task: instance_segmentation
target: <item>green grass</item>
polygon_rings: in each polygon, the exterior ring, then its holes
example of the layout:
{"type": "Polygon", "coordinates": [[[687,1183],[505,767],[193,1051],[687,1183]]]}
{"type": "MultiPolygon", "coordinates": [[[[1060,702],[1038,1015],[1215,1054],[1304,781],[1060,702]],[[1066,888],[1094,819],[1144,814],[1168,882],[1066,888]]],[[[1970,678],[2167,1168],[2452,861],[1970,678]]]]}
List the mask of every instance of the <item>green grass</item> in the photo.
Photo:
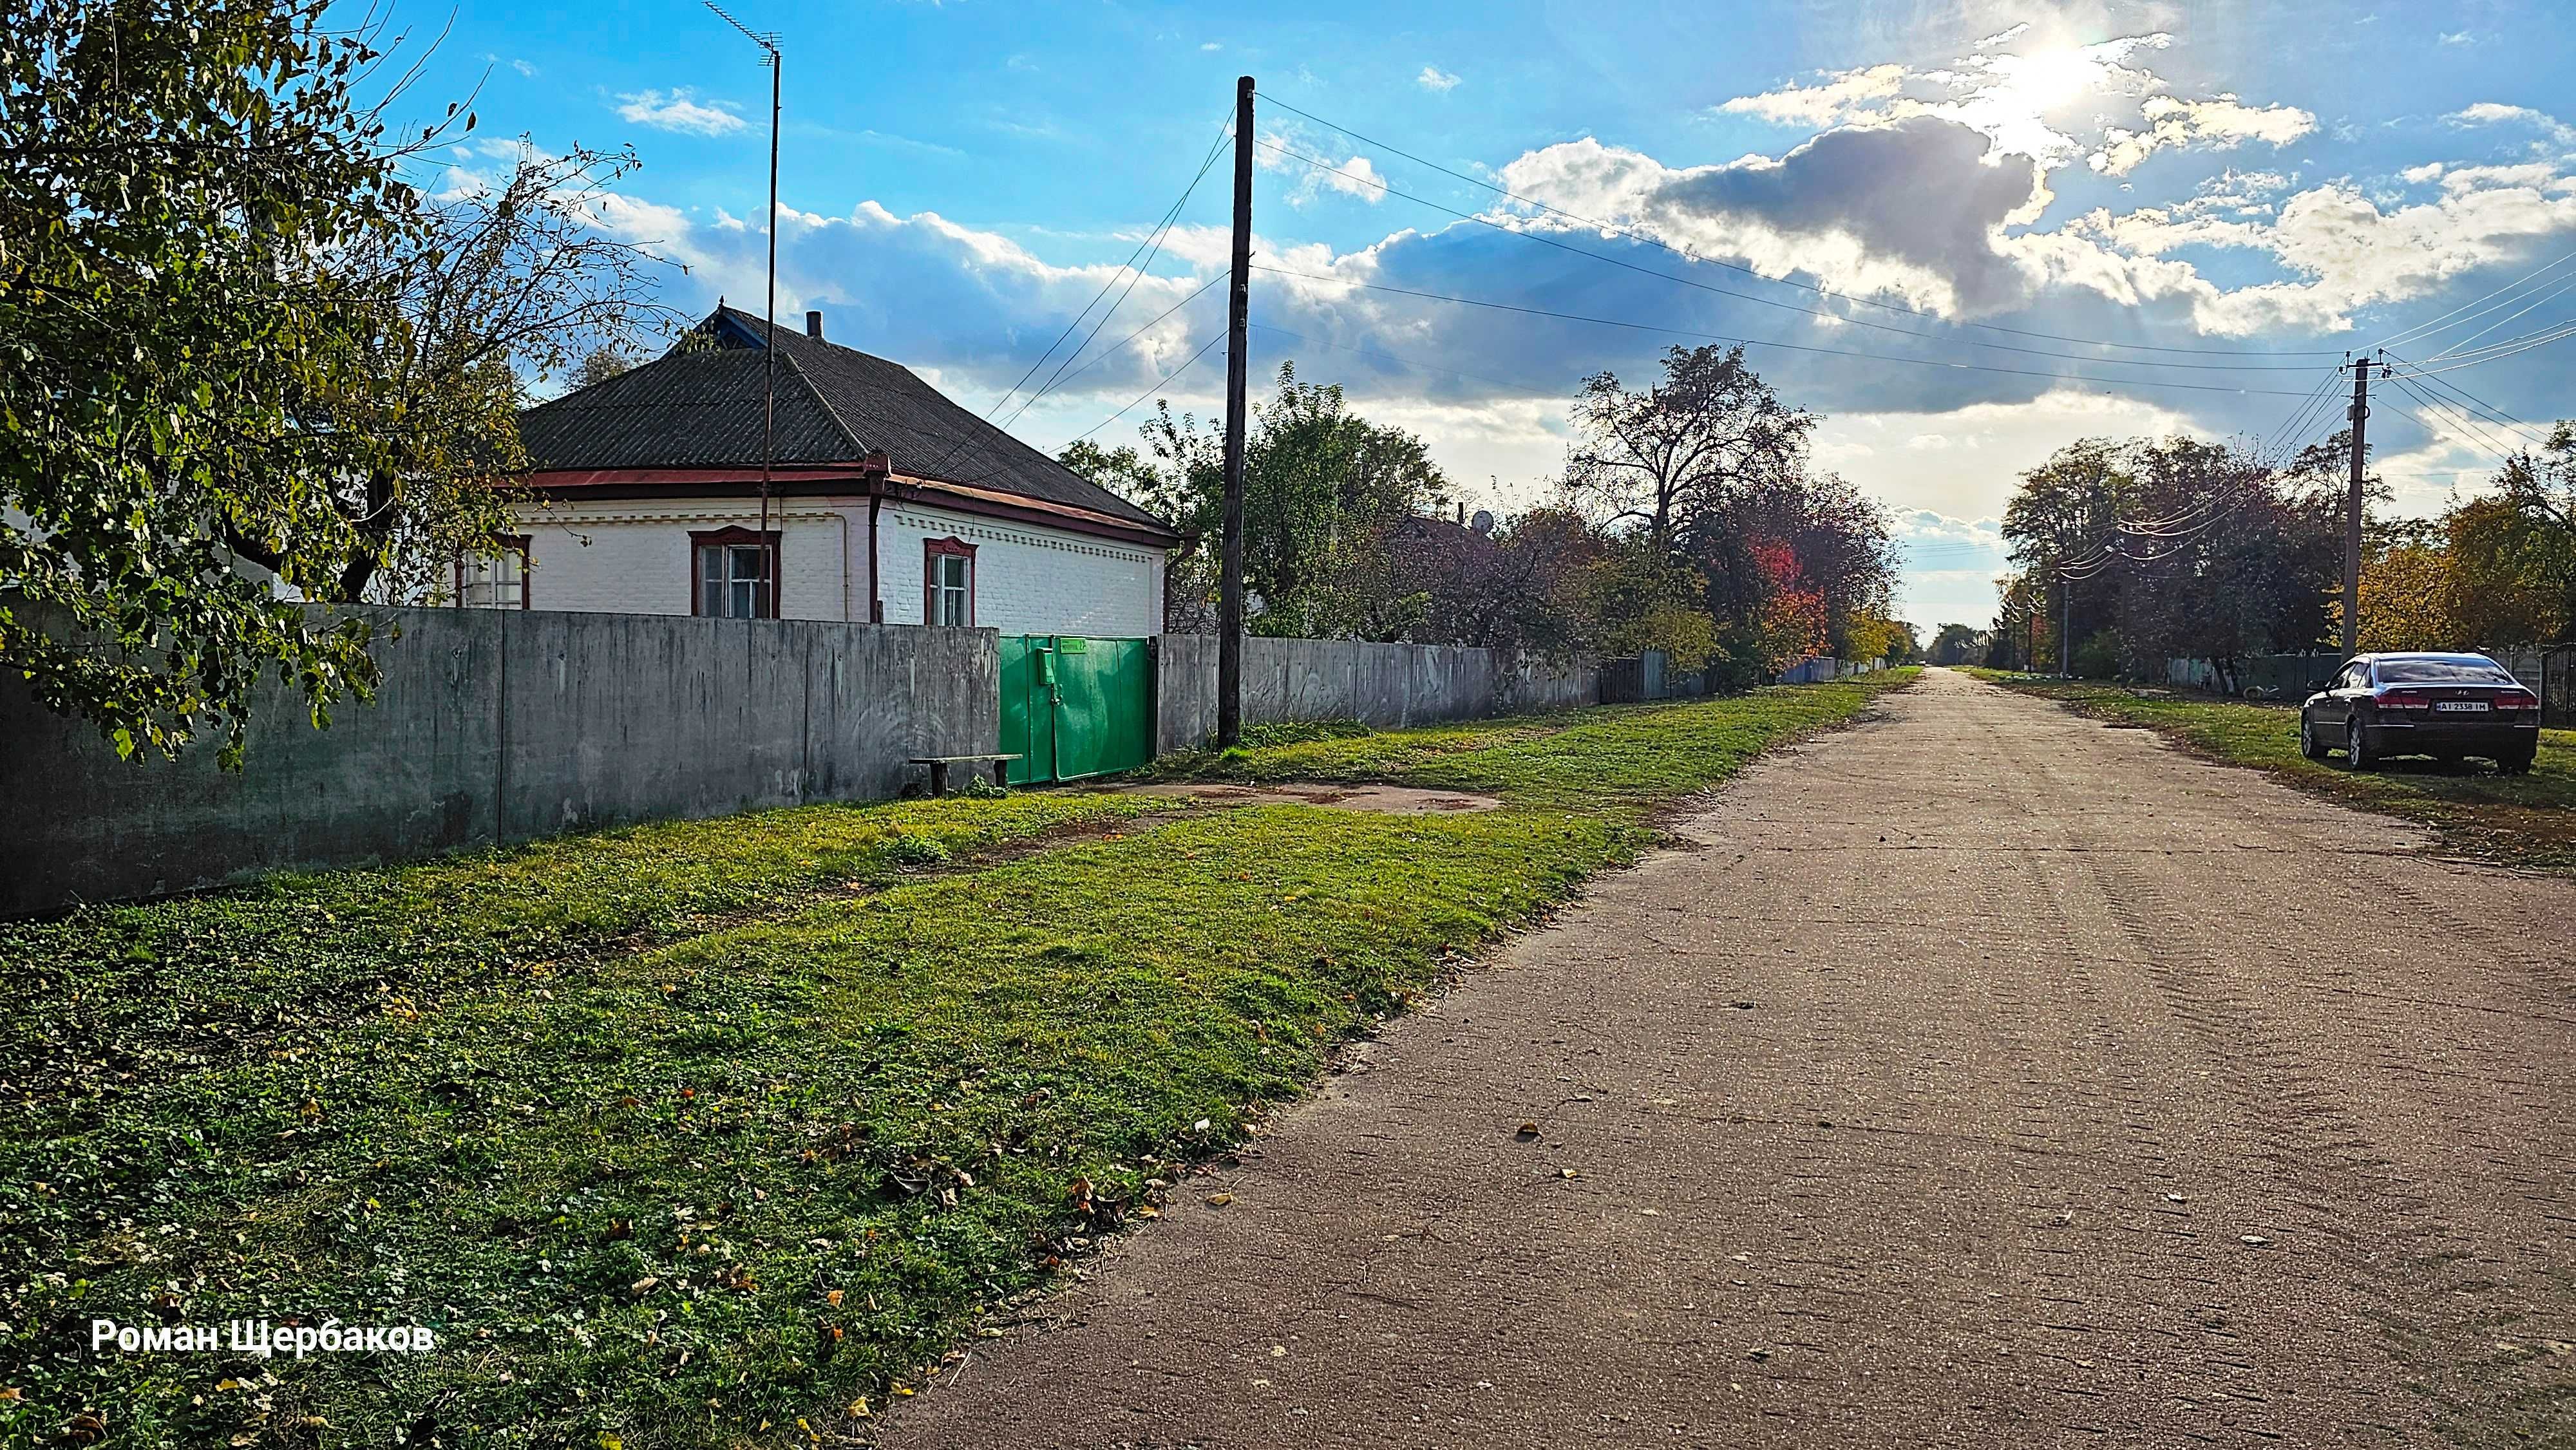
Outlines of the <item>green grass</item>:
{"type": "MultiPolygon", "coordinates": [[[[1615,707],[1357,735],[1334,735],[1271,746],[1170,758],[1157,771],[1168,776],[1259,783],[1286,781],[1375,781],[1498,794],[1513,803],[1534,806],[1635,806],[1685,794],[1726,779],[1786,729],[1801,730],[1845,718],[1883,685],[1883,681],[1772,688],[1712,703],[1615,707]]],[[[1916,670],[1886,671],[1889,680],[1911,680],[1916,670]]]]}
{"type": "Polygon", "coordinates": [[[81,913],[0,936],[21,1000],[0,1060],[14,1117],[0,1152],[0,1386],[0,1437],[41,1444],[89,1413],[116,1444],[379,1446],[432,1426],[445,1446],[802,1444],[909,1381],[1109,1230],[1143,1213],[1190,1163],[1239,1139],[1248,1118],[1306,1088],[1335,1044],[1434,983],[1449,964],[1638,850],[1655,806],[1725,777],[1765,746],[1857,712],[1899,676],[1696,704],[1263,746],[1206,764],[1240,776],[1392,779],[1501,792],[1507,810],[1420,818],[1282,806],[1155,815],[1171,801],[1083,793],[800,811],[619,832],[397,871],[281,879],[247,891],[81,913]],[[220,1355],[91,1356],[87,1320],[157,1324],[163,1312],[194,1325],[252,1317],[434,1326],[438,1353],[256,1362],[220,1355]],[[1088,833],[1029,855],[997,849],[1067,827],[1088,833]],[[933,843],[957,870],[908,876],[933,843]]]}
{"type": "Polygon", "coordinates": [[[2532,773],[2521,776],[2499,774],[2481,762],[2449,770],[2430,760],[2397,759],[2369,772],[2351,772],[2337,754],[2324,761],[2309,761],[2298,752],[2296,705],[2241,702],[2198,695],[1970,668],[1969,675],[2055,700],[2087,715],[2155,729],[2209,759],[2261,769],[2302,788],[2416,821],[2435,830],[2448,847],[2519,864],[2576,872],[2576,731],[2544,730],[2532,773]]]}

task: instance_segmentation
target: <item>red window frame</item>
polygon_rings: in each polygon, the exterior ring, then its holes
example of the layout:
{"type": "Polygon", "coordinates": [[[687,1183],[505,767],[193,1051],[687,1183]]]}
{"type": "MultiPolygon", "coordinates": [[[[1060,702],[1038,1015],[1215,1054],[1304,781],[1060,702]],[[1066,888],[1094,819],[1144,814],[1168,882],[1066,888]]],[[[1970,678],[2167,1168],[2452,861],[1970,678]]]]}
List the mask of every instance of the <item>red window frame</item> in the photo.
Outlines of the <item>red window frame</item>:
{"type": "MultiPolygon", "coordinates": [[[[531,585],[532,535],[494,535],[493,541],[499,551],[519,555],[519,609],[528,611],[532,606],[531,585]]],[[[468,559],[460,554],[453,562],[454,599],[457,607],[468,607],[464,603],[468,559]]]]}
{"type": "Polygon", "coordinates": [[[976,546],[953,536],[924,540],[924,592],[923,625],[939,626],[938,606],[942,589],[939,577],[940,559],[948,557],[962,557],[966,562],[966,617],[961,627],[975,627],[977,581],[976,546]]]}
{"type": "Polygon", "coordinates": [[[689,531],[690,546],[687,557],[688,596],[691,616],[704,616],[701,555],[704,548],[755,545],[763,547],[765,577],[767,585],[762,602],[765,608],[753,617],[779,619],[780,569],[780,530],[763,532],[739,526],[729,526],[722,529],[689,531]]]}

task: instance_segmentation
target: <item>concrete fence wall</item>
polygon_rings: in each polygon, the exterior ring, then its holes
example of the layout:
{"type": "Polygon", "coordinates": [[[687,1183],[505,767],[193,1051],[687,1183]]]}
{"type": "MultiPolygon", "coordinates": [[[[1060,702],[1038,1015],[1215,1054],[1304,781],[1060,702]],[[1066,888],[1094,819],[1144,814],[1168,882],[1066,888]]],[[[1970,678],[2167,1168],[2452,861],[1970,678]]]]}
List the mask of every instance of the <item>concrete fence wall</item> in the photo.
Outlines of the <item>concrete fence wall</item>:
{"type": "MultiPolygon", "coordinates": [[[[1565,708],[1598,701],[1597,669],[1588,659],[1556,664],[1537,657],[1476,648],[1249,636],[1243,642],[1243,716],[1246,723],[1355,718],[1380,728],[1565,708]]],[[[1168,634],[1157,637],[1158,754],[1198,748],[1214,735],[1217,722],[1217,637],[1168,634]]]]}
{"type": "Polygon", "coordinates": [[[821,801],[893,797],[918,772],[907,756],[993,750],[998,733],[997,652],[994,632],[816,622],[510,611],[370,610],[396,637],[377,650],[385,681],[372,705],[342,704],[329,730],[315,731],[289,692],[272,688],[257,703],[241,773],[218,770],[211,746],[172,762],[121,760],[87,723],[42,710],[13,680],[0,696],[0,915],[29,915],[73,901],[175,892],[270,870],[383,862],[585,828],[821,801]]]}

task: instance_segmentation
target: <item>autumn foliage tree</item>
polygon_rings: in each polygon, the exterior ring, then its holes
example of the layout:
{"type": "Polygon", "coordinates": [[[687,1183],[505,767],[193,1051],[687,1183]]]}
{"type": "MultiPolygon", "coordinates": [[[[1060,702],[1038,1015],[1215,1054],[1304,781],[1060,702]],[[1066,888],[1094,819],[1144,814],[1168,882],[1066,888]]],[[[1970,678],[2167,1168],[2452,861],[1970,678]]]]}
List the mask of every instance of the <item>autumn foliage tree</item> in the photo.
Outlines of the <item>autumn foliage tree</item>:
{"type": "Polygon", "coordinates": [[[600,158],[528,159],[502,187],[429,198],[406,177],[474,125],[454,104],[425,126],[395,124],[404,89],[370,19],[342,22],[325,0],[167,0],[130,4],[16,0],[0,45],[0,451],[0,657],[49,707],[89,717],[124,753],[173,753],[213,725],[236,764],[255,687],[271,676],[295,690],[320,724],[334,700],[372,688],[371,625],[359,612],[302,607],[399,596],[402,563],[488,543],[504,516],[492,485],[516,466],[515,414],[524,378],[563,361],[585,332],[614,331],[632,316],[633,255],[578,225],[576,193],[599,175],[600,158]]]}

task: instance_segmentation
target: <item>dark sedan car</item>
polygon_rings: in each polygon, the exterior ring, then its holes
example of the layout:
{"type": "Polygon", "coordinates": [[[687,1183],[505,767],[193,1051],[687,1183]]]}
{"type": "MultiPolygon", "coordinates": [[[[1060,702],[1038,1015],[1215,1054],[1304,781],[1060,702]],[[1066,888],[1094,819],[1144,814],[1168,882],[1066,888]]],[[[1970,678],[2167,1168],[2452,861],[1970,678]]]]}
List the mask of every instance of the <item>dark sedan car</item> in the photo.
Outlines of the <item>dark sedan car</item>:
{"type": "Polygon", "coordinates": [[[2531,770],[2539,738],[2539,699],[2502,666],[2484,655],[2440,653],[2381,653],[2355,656],[2331,680],[2315,682],[2300,711],[2300,748],[2309,759],[2322,759],[2339,744],[2353,769],[2369,769],[2388,756],[2425,755],[2451,765],[2470,755],[2492,759],[2504,772],[2521,773],[2531,770]]]}

